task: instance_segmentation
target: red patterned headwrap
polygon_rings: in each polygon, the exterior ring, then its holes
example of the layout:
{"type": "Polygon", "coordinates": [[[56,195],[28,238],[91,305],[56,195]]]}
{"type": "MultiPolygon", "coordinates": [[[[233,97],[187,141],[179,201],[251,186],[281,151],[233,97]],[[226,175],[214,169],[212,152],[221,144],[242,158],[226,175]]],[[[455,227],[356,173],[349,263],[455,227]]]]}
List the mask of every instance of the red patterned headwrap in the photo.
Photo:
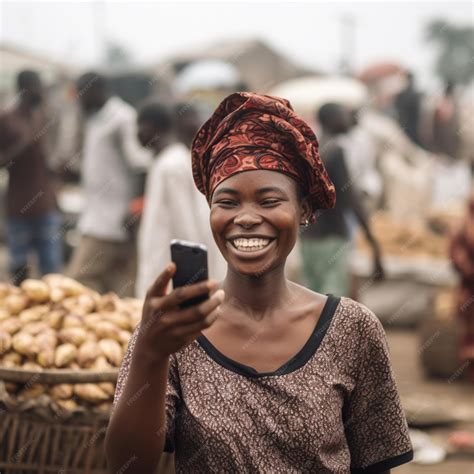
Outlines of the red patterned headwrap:
{"type": "Polygon", "coordinates": [[[197,187],[206,197],[209,203],[216,186],[234,174],[250,170],[269,170],[281,172],[295,179],[302,189],[304,197],[308,197],[313,211],[312,222],[314,222],[316,210],[333,207],[335,203],[335,189],[319,156],[317,139],[310,127],[294,113],[289,101],[281,98],[245,92],[239,92],[232,94],[223,100],[210,118],[199,130],[192,144],[192,163],[194,180],[197,187]]]}

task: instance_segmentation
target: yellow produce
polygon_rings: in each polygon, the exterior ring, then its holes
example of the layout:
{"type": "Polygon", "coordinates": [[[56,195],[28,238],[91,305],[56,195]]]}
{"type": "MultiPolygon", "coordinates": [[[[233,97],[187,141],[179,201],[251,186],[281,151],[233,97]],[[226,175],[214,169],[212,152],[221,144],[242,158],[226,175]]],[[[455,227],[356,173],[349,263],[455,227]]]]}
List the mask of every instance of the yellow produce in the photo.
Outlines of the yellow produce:
{"type": "Polygon", "coordinates": [[[53,302],[60,302],[66,297],[64,292],[61,288],[57,287],[52,287],[50,290],[50,300],[53,302]]]}
{"type": "Polygon", "coordinates": [[[119,309],[121,305],[121,301],[118,296],[112,293],[107,293],[101,297],[97,304],[97,310],[102,312],[107,311],[115,311],[119,309]]]}
{"type": "Polygon", "coordinates": [[[74,389],[72,384],[59,384],[50,388],[49,393],[52,397],[54,399],[59,400],[57,399],[64,400],[69,399],[73,396],[74,392],[74,389]]]}
{"type": "Polygon", "coordinates": [[[0,356],[0,366],[7,368],[12,368],[17,367],[21,364],[22,357],[21,355],[15,352],[10,352],[6,353],[2,356],[0,356]]]}
{"type": "Polygon", "coordinates": [[[0,331],[0,356],[8,351],[9,351],[12,346],[12,337],[9,332],[4,331],[0,331]]]}
{"type": "Polygon", "coordinates": [[[21,330],[26,333],[30,334],[34,336],[38,334],[42,331],[47,330],[49,327],[47,323],[43,321],[34,321],[36,322],[31,322],[23,326],[21,330]]]}
{"type": "Polygon", "coordinates": [[[40,303],[48,301],[50,296],[50,289],[48,285],[44,281],[31,279],[25,279],[21,284],[21,288],[26,295],[31,301],[40,303]]]}
{"type": "Polygon", "coordinates": [[[73,344],[77,347],[84,343],[87,337],[87,333],[85,329],[80,327],[68,327],[61,329],[58,333],[59,339],[63,342],[69,342],[73,344]]]}
{"type": "Polygon", "coordinates": [[[103,319],[108,321],[112,323],[119,328],[124,330],[128,330],[132,329],[130,317],[122,313],[116,312],[102,312],[103,319]]]}
{"type": "Polygon", "coordinates": [[[95,361],[92,365],[91,368],[97,370],[109,370],[114,367],[108,362],[107,358],[103,355],[100,355],[95,361]]]}
{"type": "Polygon", "coordinates": [[[96,301],[93,295],[87,294],[83,294],[78,296],[77,301],[77,305],[82,309],[83,313],[84,314],[88,314],[94,311],[96,306],[96,301]]]}
{"type": "Polygon", "coordinates": [[[11,334],[14,334],[19,331],[22,326],[22,324],[18,317],[11,317],[0,322],[0,330],[3,330],[11,334]]]}
{"type": "Polygon", "coordinates": [[[42,367],[38,364],[32,361],[26,361],[22,366],[22,367],[24,370],[35,371],[41,371],[42,369],[42,367]]]}
{"type": "Polygon", "coordinates": [[[12,345],[14,350],[18,353],[22,355],[29,356],[35,356],[38,351],[38,347],[35,338],[30,334],[23,332],[19,332],[13,336],[12,341],[12,345]]]}
{"type": "Polygon", "coordinates": [[[58,310],[52,310],[45,316],[45,320],[51,328],[55,329],[59,329],[62,325],[63,320],[66,315],[67,314],[65,310],[61,309],[56,309],[58,310]]]}
{"type": "Polygon", "coordinates": [[[64,400],[55,400],[58,405],[63,409],[67,411],[74,411],[78,409],[79,407],[78,403],[73,399],[68,399],[64,400]]]}
{"type": "Polygon", "coordinates": [[[65,366],[74,360],[77,354],[77,350],[76,346],[70,343],[66,343],[58,346],[55,353],[54,364],[55,362],[56,367],[60,368],[65,366]]]}
{"type": "Polygon", "coordinates": [[[79,348],[77,356],[77,361],[81,367],[89,368],[97,359],[102,353],[102,352],[99,346],[96,342],[86,341],[79,348]]]}
{"type": "Polygon", "coordinates": [[[36,341],[39,349],[55,349],[58,343],[58,337],[55,331],[50,328],[47,328],[36,335],[36,341]]]}
{"type": "Polygon", "coordinates": [[[81,399],[91,403],[99,403],[105,401],[109,399],[109,395],[102,390],[98,385],[90,383],[83,384],[74,384],[74,391],[75,395],[81,399]]]}
{"type": "Polygon", "coordinates": [[[116,367],[120,366],[123,357],[122,354],[122,349],[120,345],[116,340],[110,339],[101,339],[98,344],[102,352],[110,363],[116,367]]]}
{"type": "Polygon", "coordinates": [[[24,324],[31,322],[37,321],[41,320],[44,315],[48,312],[49,308],[45,305],[38,305],[24,310],[19,313],[19,317],[20,321],[24,324]]]}
{"type": "Polygon", "coordinates": [[[86,292],[87,291],[86,287],[81,284],[73,279],[62,276],[60,282],[58,286],[62,289],[66,296],[77,296],[86,292]]]}
{"type": "Polygon", "coordinates": [[[77,327],[82,328],[84,325],[84,317],[74,314],[70,314],[66,316],[65,316],[63,320],[62,327],[64,328],[77,327]]]}
{"type": "Polygon", "coordinates": [[[85,316],[84,317],[84,322],[87,328],[93,331],[94,331],[97,324],[99,322],[103,320],[101,313],[92,313],[85,316]]]}
{"type": "Polygon", "coordinates": [[[114,324],[109,321],[99,321],[95,326],[94,330],[98,337],[102,339],[105,338],[117,339],[120,331],[118,327],[114,324]]]}
{"type": "Polygon", "coordinates": [[[55,352],[54,348],[47,348],[43,349],[40,349],[36,360],[42,367],[47,368],[52,367],[54,366],[55,358],[55,352]]]}
{"type": "Polygon", "coordinates": [[[115,385],[112,383],[107,382],[103,382],[98,384],[98,386],[107,394],[112,397],[114,396],[115,390],[115,385]]]}
{"type": "Polygon", "coordinates": [[[11,315],[15,315],[19,313],[27,307],[28,303],[28,298],[24,295],[14,294],[10,294],[5,298],[3,303],[5,308],[11,315]]]}
{"type": "Polygon", "coordinates": [[[127,347],[132,334],[131,332],[124,330],[119,331],[118,340],[122,345],[123,346],[127,347]]]}
{"type": "Polygon", "coordinates": [[[0,321],[4,320],[10,317],[10,313],[5,309],[4,308],[0,308],[0,321]]]}
{"type": "Polygon", "coordinates": [[[98,341],[98,337],[97,336],[93,331],[89,330],[90,331],[87,331],[86,341],[89,342],[96,342],[98,341]]]}

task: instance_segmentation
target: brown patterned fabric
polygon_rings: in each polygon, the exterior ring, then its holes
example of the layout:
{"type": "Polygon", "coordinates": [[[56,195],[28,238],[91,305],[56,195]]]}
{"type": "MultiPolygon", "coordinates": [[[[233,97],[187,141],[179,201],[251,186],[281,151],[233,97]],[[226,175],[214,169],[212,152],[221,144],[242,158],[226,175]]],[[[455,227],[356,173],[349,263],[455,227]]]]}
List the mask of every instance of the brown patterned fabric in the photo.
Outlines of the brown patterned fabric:
{"type": "MultiPolygon", "coordinates": [[[[346,297],[337,300],[325,323],[316,327],[313,335],[321,337],[319,345],[304,364],[295,370],[279,370],[271,375],[244,376],[222,362],[227,358],[213,358],[198,339],[171,357],[166,399],[167,428],[166,451],[175,450],[176,473],[232,472],[315,473],[380,472],[410,461],[413,454],[406,421],[400,402],[390,362],[384,331],[377,317],[364,306],[346,297]]],[[[138,328],[132,338],[120,370],[114,403],[121,397],[127,378],[138,328]]]]}
{"type": "Polygon", "coordinates": [[[312,221],[314,222],[316,210],[333,207],[335,202],[335,190],[320,158],[316,136],[309,126],[295,114],[289,102],[281,98],[245,92],[239,92],[230,95],[220,104],[210,118],[197,133],[192,146],[193,175],[197,187],[210,202],[214,189],[224,180],[237,173],[252,170],[270,170],[282,172],[296,180],[311,204],[313,211],[312,221]]]}

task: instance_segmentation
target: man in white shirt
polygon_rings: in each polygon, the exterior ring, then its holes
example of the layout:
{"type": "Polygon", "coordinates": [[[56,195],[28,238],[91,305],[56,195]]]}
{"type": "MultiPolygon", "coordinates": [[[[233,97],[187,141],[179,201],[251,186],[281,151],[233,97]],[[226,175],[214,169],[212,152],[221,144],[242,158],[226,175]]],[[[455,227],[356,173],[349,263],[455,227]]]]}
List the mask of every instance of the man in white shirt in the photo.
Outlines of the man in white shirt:
{"type": "Polygon", "coordinates": [[[225,276],[226,264],[214,241],[209,222],[209,207],[204,196],[196,188],[193,180],[189,145],[200,124],[195,110],[189,105],[178,107],[174,112],[161,104],[153,103],[142,107],[138,117],[138,135],[141,143],[154,151],[155,157],[147,178],[145,193],[145,202],[138,242],[138,270],[136,290],[137,297],[144,297],[149,287],[170,260],[170,241],[175,238],[202,243],[208,247],[209,276],[220,280],[225,276]]]}
{"type": "Polygon", "coordinates": [[[338,136],[338,142],[344,151],[348,168],[351,175],[351,183],[356,184],[360,191],[364,202],[371,211],[378,208],[382,195],[382,182],[380,174],[376,167],[377,151],[375,141],[365,128],[359,124],[358,116],[359,111],[353,109],[350,113],[351,128],[344,134],[338,136]]]}
{"type": "Polygon", "coordinates": [[[100,292],[113,291],[122,296],[133,295],[134,291],[136,271],[135,245],[129,234],[126,223],[130,201],[134,198],[137,170],[146,171],[151,161],[151,153],[139,145],[136,135],[136,112],[134,108],[117,97],[109,96],[105,79],[97,73],[87,73],[78,80],[78,99],[85,116],[83,154],[81,166],[81,175],[85,198],[85,207],[79,221],[81,240],[71,259],[68,273],[73,277],[100,292]]]}

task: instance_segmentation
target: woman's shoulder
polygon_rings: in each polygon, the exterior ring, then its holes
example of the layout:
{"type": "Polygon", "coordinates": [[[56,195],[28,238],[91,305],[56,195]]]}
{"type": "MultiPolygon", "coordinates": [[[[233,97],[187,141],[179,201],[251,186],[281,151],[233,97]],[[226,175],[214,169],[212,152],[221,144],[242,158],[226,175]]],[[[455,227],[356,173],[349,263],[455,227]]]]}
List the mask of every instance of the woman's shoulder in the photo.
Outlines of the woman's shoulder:
{"type": "Polygon", "coordinates": [[[385,337],[385,333],[382,325],[380,321],[373,311],[363,304],[347,297],[341,297],[340,302],[336,311],[338,316],[338,324],[351,333],[355,333],[359,336],[361,340],[379,339],[385,337]]]}

